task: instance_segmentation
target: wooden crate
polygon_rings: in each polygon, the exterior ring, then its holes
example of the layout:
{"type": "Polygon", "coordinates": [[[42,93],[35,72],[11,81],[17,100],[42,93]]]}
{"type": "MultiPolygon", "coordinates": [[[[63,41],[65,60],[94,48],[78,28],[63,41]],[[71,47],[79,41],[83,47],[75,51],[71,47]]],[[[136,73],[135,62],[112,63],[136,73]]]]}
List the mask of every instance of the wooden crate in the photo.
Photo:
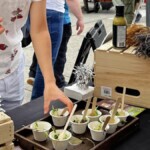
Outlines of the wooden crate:
{"type": "Polygon", "coordinates": [[[12,143],[8,143],[10,144],[6,144],[2,146],[0,146],[0,150],[14,150],[14,144],[12,143]]]}
{"type": "Polygon", "coordinates": [[[14,126],[13,122],[9,116],[2,112],[0,112],[0,145],[3,144],[5,145],[6,143],[11,142],[14,138],[14,126]]]}
{"type": "Polygon", "coordinates": [[[125,102],[129,104],[150,108],[150,60],[148,59],[140,58],[135,55],[133,51],[134,47],[131,47],[123,51],[124,50],[118,49],[114,49],[112,46],[112,41],[109,41],[109,42],[105,44],[96,50],[94,54],[95,60],[94,70],[95,72],[94,83],[95,85],[94,96],[101,98],[107,98],[116,99],[120,96],[122,95],[124,85],[127,89],[125,98],[125,102]]]}

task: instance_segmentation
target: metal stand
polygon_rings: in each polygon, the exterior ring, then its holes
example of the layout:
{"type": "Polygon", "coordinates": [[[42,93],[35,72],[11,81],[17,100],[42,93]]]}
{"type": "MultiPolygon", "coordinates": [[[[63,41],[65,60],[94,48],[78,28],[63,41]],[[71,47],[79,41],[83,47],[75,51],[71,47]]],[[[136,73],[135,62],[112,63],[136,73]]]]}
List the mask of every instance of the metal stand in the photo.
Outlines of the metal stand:
{"type": "MultiPolygon", "coordinates": [[[[82,44],[80,48],[79,53],[76,60],[74,67],[77,66],[81,65],[79,64],[81,63],[85,64],[86,61],[91,48],[93,49],[93,51],[102,44],[103,44],[103,43],[105,39],[107,34],[106,35],[106,30],[104,25],[100,19],[94,26],[86,35],[83,40],[82,44]]],[[[70,84],[74,82],[75,82],[75,75],[73,71],[72,72],[69,82],[67,83],[70,84]]]]}

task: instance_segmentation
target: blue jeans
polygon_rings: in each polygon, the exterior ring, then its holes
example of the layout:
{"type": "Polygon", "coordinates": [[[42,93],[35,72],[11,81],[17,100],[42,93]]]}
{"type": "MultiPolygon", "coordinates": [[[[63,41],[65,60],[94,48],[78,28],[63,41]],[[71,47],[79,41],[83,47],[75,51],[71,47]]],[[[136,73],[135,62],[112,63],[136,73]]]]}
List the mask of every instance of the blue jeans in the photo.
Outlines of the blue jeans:
{"type": "MultiPolygon", "coordinates": [[[[59,49],[61,43],[63,30],[63,19],[64,15],[63,13],[51,10],[47,10],[47,20],[49,31],[51,37],[52,43],[52,62],[54,66],[56,60],[59,49]]],[[[44,88],[44,79],[41,71],[39,65],[37,65],[35,80],[33,87],[31,100],[35,99],[41,96],[43,96],[44,88]]],[[[46,61],[45,62],[46,64],[46,61]]]]}
{"type": "Polygon", "coordinates": [[[56,62],[55,63],[54,68],[54,72],[56,80],[56,83],[59,88],[61,88],[66,85],[66,82],[63,74],[66,61],[66,55],[67,49],[67,45],[72,34],[72,32],[71,23],[67,23],[69,24],[65,24],[63,28],[64,28],[63,31],[63,35],[59,51],[56,62]]]}

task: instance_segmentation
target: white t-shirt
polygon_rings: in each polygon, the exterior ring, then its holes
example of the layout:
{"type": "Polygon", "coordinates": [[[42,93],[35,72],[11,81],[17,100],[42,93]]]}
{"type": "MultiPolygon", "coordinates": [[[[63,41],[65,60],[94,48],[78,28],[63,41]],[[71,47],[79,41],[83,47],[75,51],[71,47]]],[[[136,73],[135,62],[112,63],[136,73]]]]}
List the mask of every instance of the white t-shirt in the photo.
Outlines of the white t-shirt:
{"type": "Polygon", "coordinates": [[[22,53],[21,41],[23,37],[23,35],[21,29],[25,23],[27,19],[29,11],[30,6],[33,1],[41,1],[39,0],[0,0],[0,17],[4,18],[3,19],[3,25],[5,29],[5,31],[1,34],[0,35],[0,79],[2,79],[8,76],[18,68],[19,64],[19,60],[20,56],[22,53]]]}
{"type": "Polygon", "coordinates": [[[65,0],[47,0],[46,4],[46,8],[51,10],[55,10],[63,13],[65,12],[64,6],[65,2],[65,0]]]}

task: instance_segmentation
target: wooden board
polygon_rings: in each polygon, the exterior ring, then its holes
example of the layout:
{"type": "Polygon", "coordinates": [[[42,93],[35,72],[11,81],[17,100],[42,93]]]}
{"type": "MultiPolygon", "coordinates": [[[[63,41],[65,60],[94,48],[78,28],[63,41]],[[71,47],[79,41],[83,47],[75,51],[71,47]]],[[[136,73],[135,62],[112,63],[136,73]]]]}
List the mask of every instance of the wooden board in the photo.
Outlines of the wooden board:
{"type": "Polygon", "coordinates": [[[0,150],[14,150],[14,144],[12,143],[8,144],[6,144],[0,147],[0,150]]]}
{"type": "Polygon", "coordinates": [[[0,124],[0,145],[3,144],[4,144],[13,140],[14,138],[14,125],[12,120],[9,121],[2,124],[0,124]]]}
{"type": "MultiPolygon", "coordinates": [[[[74,136],[79,138],[83,140],[83,143],[77,146],[73,146],[69,145],[67,149],[68,150],[84,150],[82,149],[89,150],[100,150],[98,149],[104,150],[108,150],[114,146],[122,140],[133,133],[134,132],[139,128],[139,120],[138,118],[128,117],[127,122],[124,127],[119,128],[118,127],[116,132],[110,135],[107,135],[105,140],[104,140],[101,142],[96,142],[91,139],[90,131],[87,129],[86,133],[81,135],[79,135],[72,133],[73,135],[74,136]]],[[[50,140],[48,140],[45,142],[38,142],[34,140],[31,130],[26,128],[22,128],[15,133],[15,137],[21,147],[25,150],[27,149],[30,150],[36,149],[41,150],[53,150],[52,144],[50,140]]],[[[40,120],[49,121],[53,126],[51,116],[47,116],[46,118],[40,120]]],[[[104,113],[103,114],[109,113],[104,110],[100,110],[104,113]]],[[[79,110],[75,113],[80,114],[82,110],[79,110]]],[[[82,106],[80,104],[80,102],[78,106],[82,106]]],[[[71,131],[71,127],[69,130],[71,131]]],[[[83,104],[82,107],[84,106],[83,104]]],[[[98,109],[100,109],[99,107],[98,109]]]]}
{"type": "Polygon", "coordinates": [[[2,112],[0,112],[0,124],[4,123],[11,120],[11,118],[9,116],[2,112]]]}
{"type": "Polygon", "coordinates": [[[150,59],[148,59],[140,58],[133,54],[133,49],[136,47],[131,47],[127,49],[116,49],[112,48],[112,43],[110,40],[109,42],[105,44],[101,47],[96,50],[94,54],[95,58],[95,62],[94,69],[95,73],[94,82],[95,87],[94,96],[101,98],[107,98],[116,99],[120,96],[122,95],[122,90],[124,86],[128,89],[125,98],[125,102],[129,104],[135,105],[143,107],[150,108],[150,59]],[[105,87],[109,89],[110,89],[110,95],[106,96],[108,95],[103,94],[103,91],[105,87]],[[116,89],[120,88],[120,90],[116,89]]]}

